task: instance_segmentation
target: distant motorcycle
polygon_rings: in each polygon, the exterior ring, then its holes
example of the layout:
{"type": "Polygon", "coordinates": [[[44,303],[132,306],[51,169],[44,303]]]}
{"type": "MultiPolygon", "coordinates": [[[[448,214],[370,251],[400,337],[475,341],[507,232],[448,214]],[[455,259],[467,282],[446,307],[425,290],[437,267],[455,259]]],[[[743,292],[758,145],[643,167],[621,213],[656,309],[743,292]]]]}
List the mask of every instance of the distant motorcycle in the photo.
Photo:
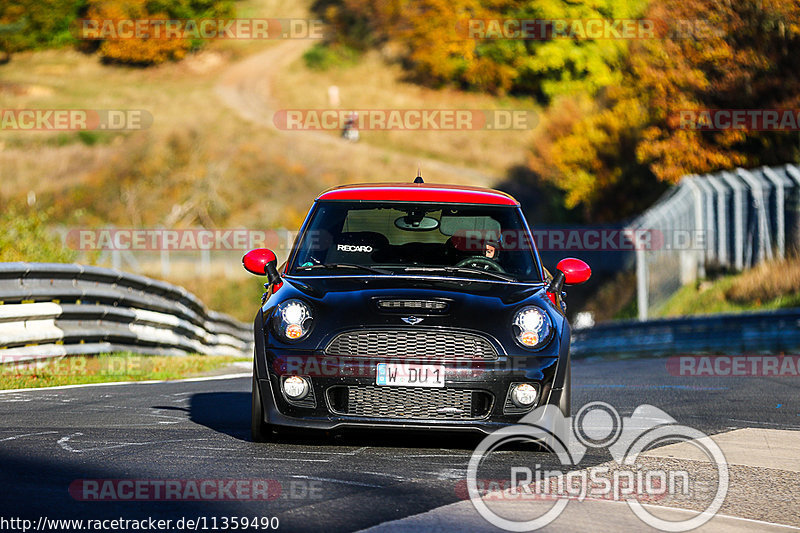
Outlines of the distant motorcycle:
{"type": "Polygon", "coordinates": [[[351,113],[346,120],[341,135],[341,137],[347,141],[352,142],[358,142],[360,137],[359,132],[356,126],[358,119],[358,113],[351,113]]]}

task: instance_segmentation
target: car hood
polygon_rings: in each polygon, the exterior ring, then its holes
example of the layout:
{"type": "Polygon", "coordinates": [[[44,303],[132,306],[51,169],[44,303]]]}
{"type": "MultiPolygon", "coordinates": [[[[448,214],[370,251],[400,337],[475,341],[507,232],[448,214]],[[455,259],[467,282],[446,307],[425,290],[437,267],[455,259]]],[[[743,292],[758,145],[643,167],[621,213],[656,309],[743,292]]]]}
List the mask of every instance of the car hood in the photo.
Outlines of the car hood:
{"type": "Polygon", "coordinates": [[[337,333],[345,330],[366,327],[413,328],[455,328],[482,332],[505,345],[508,341],[511,322],[516,311],[526,305],[536,305],[546,310],[555,325],[564,318],[546,296],[543,283],[510,283],[479,280],[392,276],[336,276],[302,277],[284,277],[284,284],[264,305],[265,320],[269,317],[275,305],[290,298],[299,298],[311,306],[315,325],[304,346],[322,347],[337,333]],[[441,310],[430,310],[411,307],[385,308],[378,303],[389,300],[418,300],[444,302],[446,308],[441,310]]]}

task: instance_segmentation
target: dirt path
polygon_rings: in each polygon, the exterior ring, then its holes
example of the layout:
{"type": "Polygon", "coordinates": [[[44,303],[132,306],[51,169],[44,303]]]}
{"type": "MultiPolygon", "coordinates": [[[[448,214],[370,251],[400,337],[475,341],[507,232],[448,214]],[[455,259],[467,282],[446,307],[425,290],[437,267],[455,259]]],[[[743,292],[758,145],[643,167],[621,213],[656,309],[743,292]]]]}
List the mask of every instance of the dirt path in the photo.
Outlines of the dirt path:
{"type": "Polygon", "coordinates": [[[403,166],[407,166],[409,175],[414,172],[418,164],[423,168],[423,175],[445,174],[458,177],[460,182],[483,186],[490,186],[497,181],[497,177],[490,176],[474,169],[451,164],[433,159],[413,156],[408,154],[370,145],[366,143],[347,143],[336,137],[319,131],[287,131],[276,128],[273,123],[274,110],[281,108],[280,104],[273,97],[272,86],[277,75],[295,61],[299,59],[312,42],[305,40],[288,40],[232,65],[222,73],[214,91],[225,105],[233,110],[242,118],[251,122],[287,135],[295,136],[305,143],[317,143],[321,146],[334,147],[341,152],[342,157],[371,155],[373,157],[390,156],[401,161],[403,166]]]}

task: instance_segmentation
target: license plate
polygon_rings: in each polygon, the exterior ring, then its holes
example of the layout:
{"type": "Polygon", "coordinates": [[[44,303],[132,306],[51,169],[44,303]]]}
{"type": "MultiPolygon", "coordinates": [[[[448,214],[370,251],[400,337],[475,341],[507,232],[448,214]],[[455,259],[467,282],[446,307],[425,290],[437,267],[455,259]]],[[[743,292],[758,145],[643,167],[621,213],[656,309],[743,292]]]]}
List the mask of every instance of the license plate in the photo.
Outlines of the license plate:
{"type": "Polygon", "coordinates": [[[380,386],[402,386],[425,387],[444,387],[445,368],[441,365],[425,365],[397,363],[380,363],[377,365],[376,378],[376,384],[380,386]]]}

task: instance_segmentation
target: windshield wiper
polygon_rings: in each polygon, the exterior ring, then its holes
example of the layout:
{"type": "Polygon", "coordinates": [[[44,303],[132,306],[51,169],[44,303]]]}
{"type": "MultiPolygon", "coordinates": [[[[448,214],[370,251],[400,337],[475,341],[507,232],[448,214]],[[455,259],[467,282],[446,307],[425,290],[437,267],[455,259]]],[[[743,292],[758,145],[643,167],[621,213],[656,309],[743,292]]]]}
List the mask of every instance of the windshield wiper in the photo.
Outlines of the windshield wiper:
{"type": "Polygon", "coordinates": [[[453,273],[462,273],[483,274],[506,281],[517,281],[517,279],[511,276],[494,271],[472,268],[467,267],[445,266],[417,266],[413,267],[405,267],[404,270],[409,271],[417,270],[424,271],[441,271],[453,273]]]}
{"type": "Polygon", "coordinates": [[[373,273],[385,275],[394,275],[394,272],[387,270],[358,264],[348,263],[328,263],[326,264],[320,264],[296,267],[296,270],[330,269],[343,268],[349,268],[358,269],[373,273]]]}

